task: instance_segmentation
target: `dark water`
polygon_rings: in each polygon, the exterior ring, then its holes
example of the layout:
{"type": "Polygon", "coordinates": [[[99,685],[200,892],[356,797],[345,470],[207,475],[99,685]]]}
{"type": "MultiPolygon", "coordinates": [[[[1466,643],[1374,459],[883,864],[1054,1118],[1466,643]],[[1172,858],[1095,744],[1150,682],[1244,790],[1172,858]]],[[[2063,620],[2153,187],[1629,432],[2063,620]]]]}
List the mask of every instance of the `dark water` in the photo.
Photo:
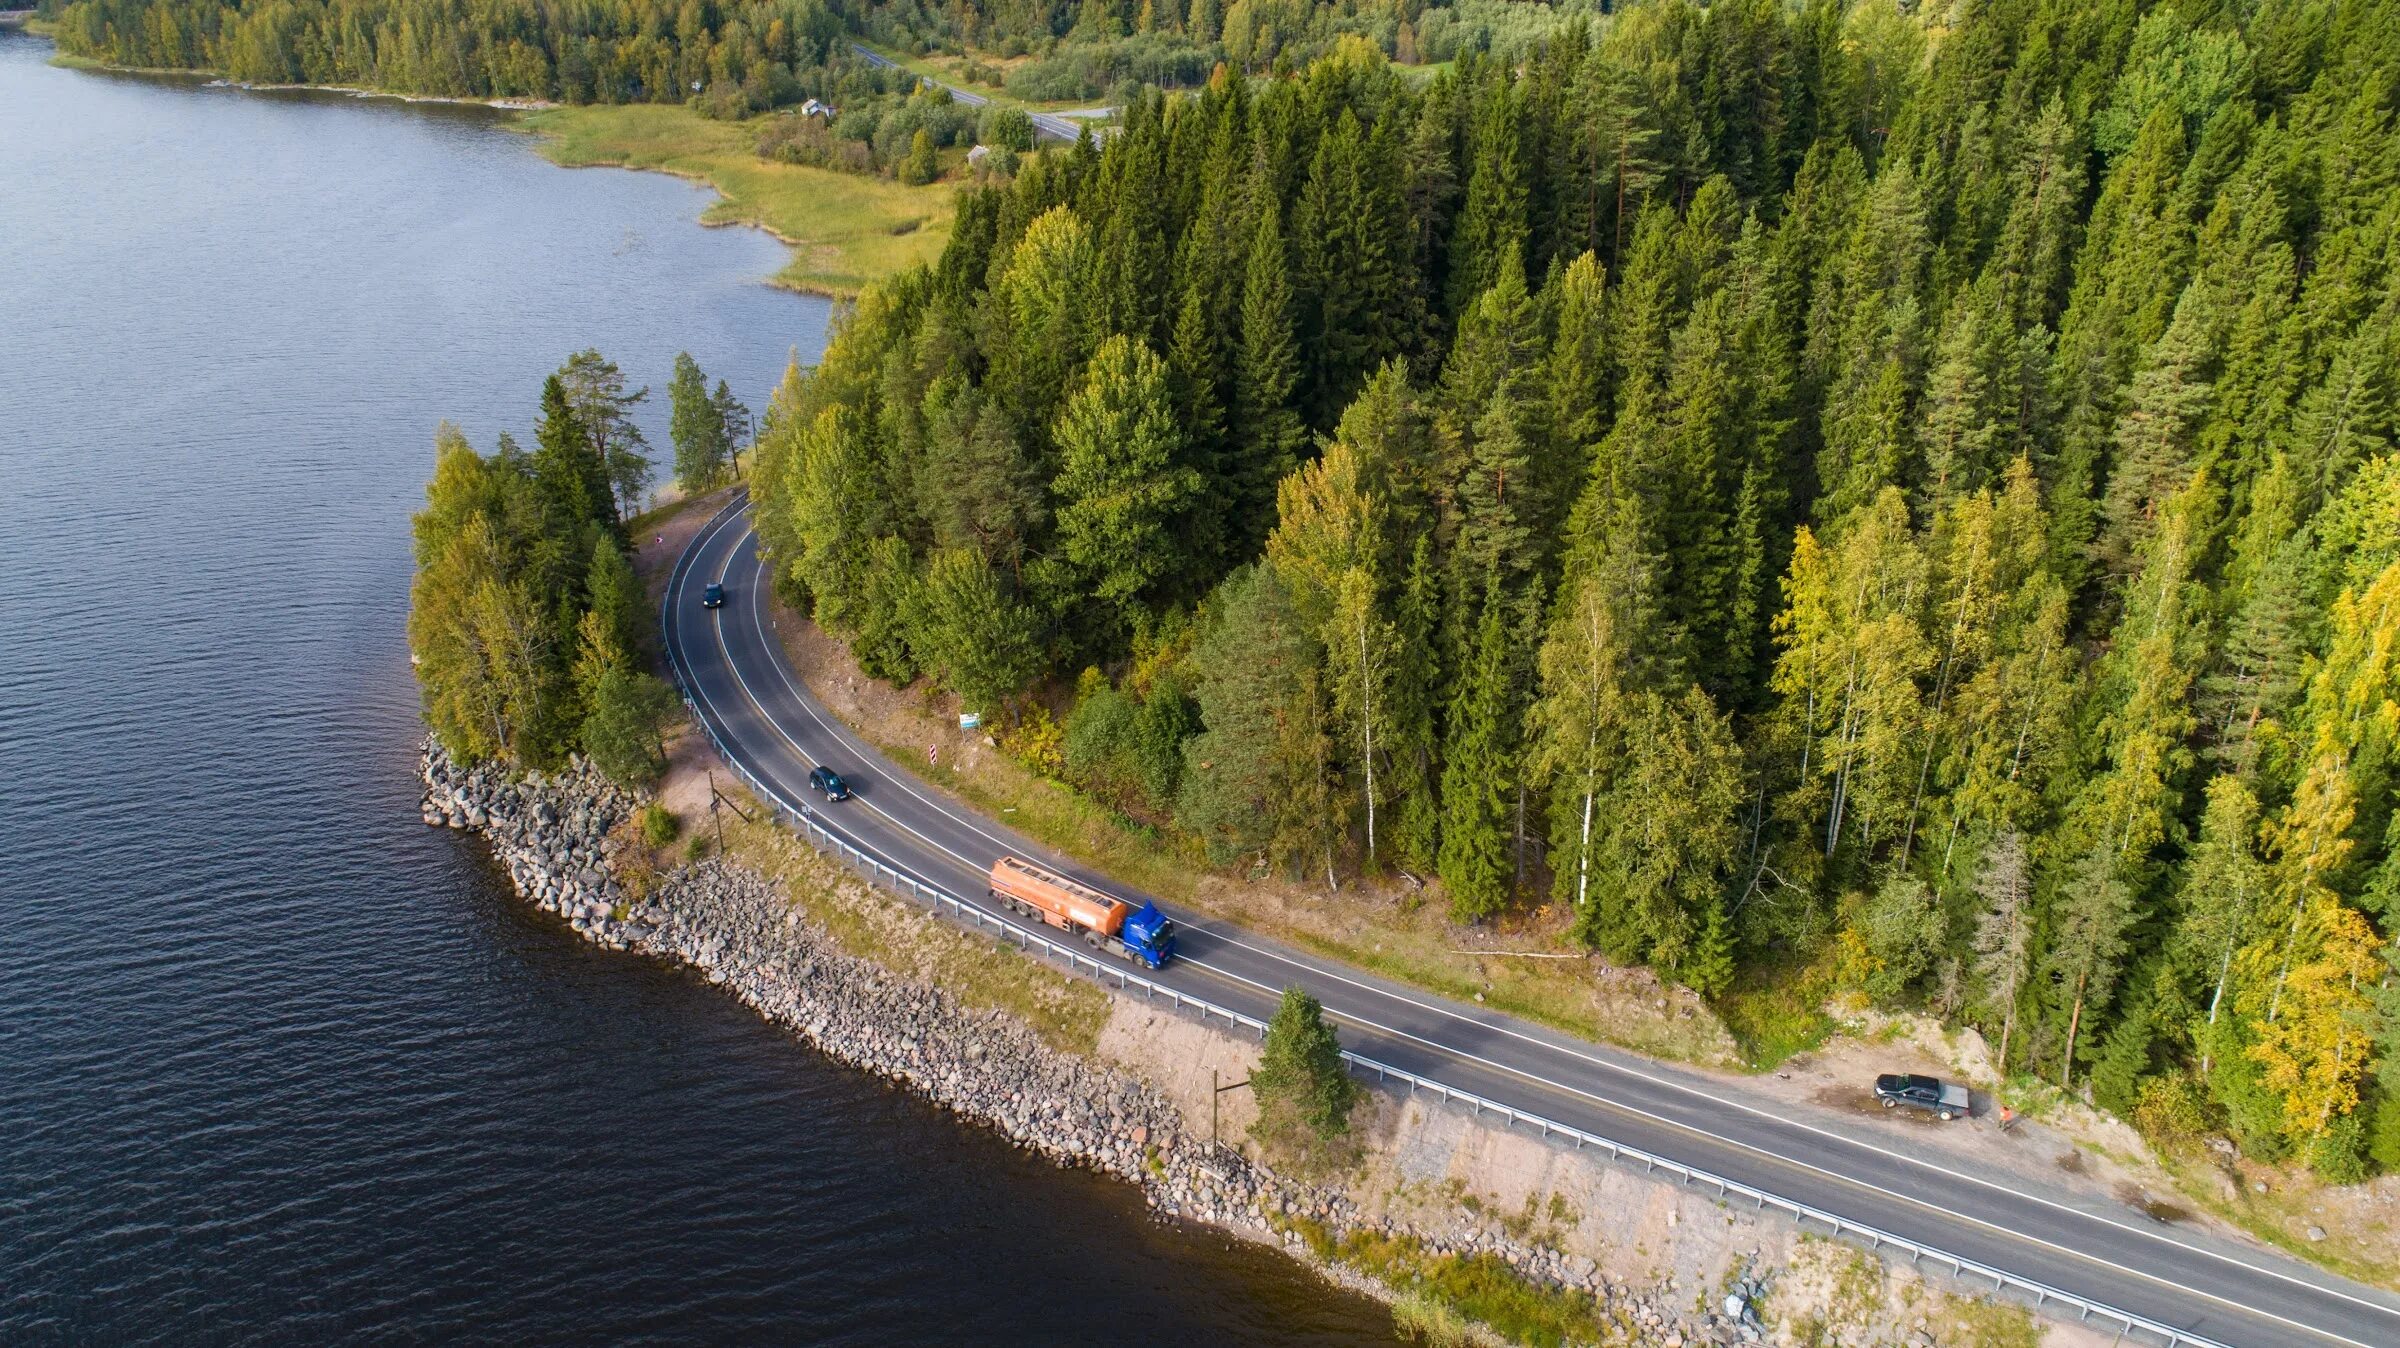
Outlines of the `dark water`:
{"type": "Polygon", "coordinates": [[[41,41],[0,35],[0,964],[0,1342],[428,1340],[917,1342],[1388,1341],[1389,1319],[1267,1254],[1148,1221],[1125,1189],[1052,1169],[788,1042],[691,977],[585,945],[510,899],[475,844],[415,822],[415,702],[405,663],[406,514],[420,493],[435,418],[455,417],[477,441],[530,424],[539,377],[573,348],[594,343],[659,388],[681,346],[760,407],[788,349],[821,345],[827,307],[756,285],[782,258],[760,235],[694,227],[701,194],[662,176],[553,170],[482,113],[323,97],[264,96],[48,69],[41,41]]]}

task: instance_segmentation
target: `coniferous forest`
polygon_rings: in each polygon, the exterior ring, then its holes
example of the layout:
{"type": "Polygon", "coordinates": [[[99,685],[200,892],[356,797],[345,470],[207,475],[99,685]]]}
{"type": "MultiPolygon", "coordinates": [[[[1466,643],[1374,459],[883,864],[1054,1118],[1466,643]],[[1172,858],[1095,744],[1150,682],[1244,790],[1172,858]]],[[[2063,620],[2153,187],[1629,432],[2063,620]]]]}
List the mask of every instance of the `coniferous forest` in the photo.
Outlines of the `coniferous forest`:
{"type": "Polygon", "coordinates": [[[1358,41],[1303,69],[1137,102],[1117,135],[1029,159],[1011,182],[969,190],[941,261],[868,291],[815,371],[793,373],[766,422],[753,491],[780,583],[880,677],[932,679],[1004,723],[1019,753],[1226,864],[1320,882],[1364,873],[1432,878],[1459,922],[1560,905],[1578,943],[1718,995],[1765,970],[1808,966],[1839,987],[1981,1028],[2012,1071],[2083,1091],[2159,1136],[2213,1130],[2341,1180],[2400,1165],[2400,851],[2392,751],[2400,726],[2400,254],[2400,8],[2329,0],[1999,0],[1955,5],[1659,1],[1559,31],[1520,62],[1468,58],[1425,79],[1358,41]]]}
{"type": "Polygon", "coordinates": [[[844,38],[856,34],[906,52],[965,49],[1002,61],[1033,54],[1005,71],[976,62],[972,72],[1029,99],[1126,99],[1142,85],[1198,85],[1218,61],[1263,70],[1277,63],[1301,64],[1343,42],[1368,42],[1404,63],[1444,61],[1469,52],[1528,52],[1562,22],[1598,13],[1599,0],[1446,0],[1188,0],[1045,0],[936,5],[914,0],[605,0],[582,4],[498,0],[43,0],[62,48],[76,55],[134,67],[216,70],[238,81],[362,86],[412,94],[612,104],[691,101],[712,115],[740,117],[814,97],[840,100],[909,89],[915,76],[881,70],[852,56],[844,38]]]}

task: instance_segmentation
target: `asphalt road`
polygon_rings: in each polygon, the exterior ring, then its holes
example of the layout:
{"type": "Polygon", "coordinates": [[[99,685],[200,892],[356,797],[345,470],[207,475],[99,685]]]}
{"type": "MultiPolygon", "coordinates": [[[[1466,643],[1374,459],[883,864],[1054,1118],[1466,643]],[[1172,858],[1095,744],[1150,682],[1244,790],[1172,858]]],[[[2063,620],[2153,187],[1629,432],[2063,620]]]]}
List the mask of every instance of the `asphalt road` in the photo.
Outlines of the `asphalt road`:
{"type": "MultiPolygon", "coordinates": [[[[1028,114],[1037,134],[1068,142],[1077,141],[1083,125],[1074,118],[1028,110],[1028,114]]],[[[920,81],[948,90],[954,99],[965,105],[982,107],[990,100],[985,96],[919,75],[920,81]]],[[[898,62],[852,40],[848,45],[859,56],[872,65],[895,69],[902,68],[898,62]]]]}
{"type": "MultiPolygon", "coordinates": [[[[1802,1118],[1734,1079],[1688,1070],[1566,1036],[1480,1006],[1450,1001],[1167,906],[1180,927],[1180,955],[1156,981],[1265,1020],[1281,988],[1298,982],[1319,997],[1355,1053],[1961,1257],[2227,1345],[2400,1345],[2400,1297],[2342,1280],[2281,1255],[2149,1219],[2130,1207],[2065,1191],[2033,1192],[2014,1176],[1980,1176],[1948,1157],[1910,1147],[1906,1129],[1826,1116],[1802,1118]]],[[[1004,853],[1035,857],[1138,902],[1140,894],[1070,863],[891,765],[815,701],[792,670],[768,623],[766,579],[742,502],[736,501],[699,532],[675,568],[665,600],[664,634],[689,696],[732,758],[792,811],[803,808],[864,851],[963,900],[984,906],[987,867],[1004,853]],[[811,766],[830,763],[857,789],[854,800],[824,807],[806,786],[811,766]],[[724,584],[728,602],[715,611],[700,608],[700,590],[710,580],[724,584]]]]}

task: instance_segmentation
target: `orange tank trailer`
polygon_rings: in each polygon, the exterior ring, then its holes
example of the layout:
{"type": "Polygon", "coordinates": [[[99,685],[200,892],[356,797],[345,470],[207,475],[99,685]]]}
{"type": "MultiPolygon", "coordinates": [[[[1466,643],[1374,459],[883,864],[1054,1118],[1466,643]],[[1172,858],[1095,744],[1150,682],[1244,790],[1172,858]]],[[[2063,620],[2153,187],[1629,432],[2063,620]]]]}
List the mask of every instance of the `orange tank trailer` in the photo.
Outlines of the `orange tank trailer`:
{"type": "Polygon", "coordinates": [[[1093,932],[1106,937],[1117,937],[1125,919],[1133,910],[1132,905],[1014,857],[1003,857],[992,869],[988,885],[993,898],[1012,903],[1019,911],[1039,918],[1048,925],[1076,933],[1093,932]]]}

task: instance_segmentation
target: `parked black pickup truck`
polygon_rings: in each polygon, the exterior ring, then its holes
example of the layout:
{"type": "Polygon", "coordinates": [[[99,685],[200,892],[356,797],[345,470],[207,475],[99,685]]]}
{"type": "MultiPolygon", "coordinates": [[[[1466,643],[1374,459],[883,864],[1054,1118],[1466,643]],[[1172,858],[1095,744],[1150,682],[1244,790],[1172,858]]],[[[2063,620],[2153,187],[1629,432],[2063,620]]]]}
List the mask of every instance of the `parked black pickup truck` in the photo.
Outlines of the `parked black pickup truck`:
{"type": "Polygon", "coordinates": [[[1905,1105],[1930,1111],[1945,1122],[1971,1113],[1971,1096],[1967,1087],[1942,1082],[1939,1078],[1920,1075],[1886,1074],[1876,1078],[1875,1094],[1886,1109],[1905,1105]]]}

